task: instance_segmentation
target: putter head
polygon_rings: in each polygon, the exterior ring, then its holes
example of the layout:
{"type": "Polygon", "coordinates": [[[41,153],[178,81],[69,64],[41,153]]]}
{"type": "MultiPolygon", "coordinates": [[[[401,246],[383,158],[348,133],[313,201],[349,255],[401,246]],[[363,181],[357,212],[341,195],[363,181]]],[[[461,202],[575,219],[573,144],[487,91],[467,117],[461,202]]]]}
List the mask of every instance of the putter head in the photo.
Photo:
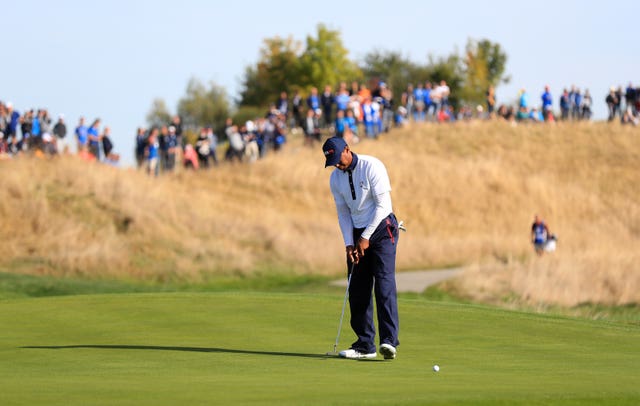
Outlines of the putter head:
{"type": "Polygon", "coordinates": [[[404,231],[402,232],[406,232],[407,231],[405,226],[404,225],[404,221],[400,221],[398,224],[398,229],[404,231]]]}

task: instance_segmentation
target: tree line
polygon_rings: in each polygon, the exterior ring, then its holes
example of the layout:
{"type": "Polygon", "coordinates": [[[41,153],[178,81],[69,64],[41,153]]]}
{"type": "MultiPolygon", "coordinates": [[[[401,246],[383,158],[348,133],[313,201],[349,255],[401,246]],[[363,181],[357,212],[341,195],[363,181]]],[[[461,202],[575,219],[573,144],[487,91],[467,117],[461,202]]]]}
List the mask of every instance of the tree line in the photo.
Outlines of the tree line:
{"type": "Polygon", "coordinates": [[[265,39],[256,64],[247,66],[244,72],[238,99],[231,101],[225,89],[212,81],[206,84],[194,77],[189,80],[185,94],[178,102],[177,112],[171,113],[162,97],[154,99],[146,120],[151,127],[168,123],[174,114],[180,115],[186,128],[212,127],[217,130],[224,126],[226,118],[233,117],[236,123],[262,116],[283,91],[292,94],[297,91],[305,97],[312,87],[336,86],[341,82],[357,82],[372,86],[383,80],[395,94],[396,101],[409,84],[446,81],[451,90],[450,103],[456,108],[464,104],[475,105],[484,103],[487,88],[509,82],[509,77],[505,75],[507,56],[501,46],[486,39],[469,39],[463,53],[453,52],[449,55],[438,57],[428,54],[424,62],[414,62],[397,51],[375,50],[366,54],[362,61],[352,61],[342,41],[340,32],[318,24],[315,36],[309,35],[303,42],[290,37],[286,38],[274,37],[265,39]]]}

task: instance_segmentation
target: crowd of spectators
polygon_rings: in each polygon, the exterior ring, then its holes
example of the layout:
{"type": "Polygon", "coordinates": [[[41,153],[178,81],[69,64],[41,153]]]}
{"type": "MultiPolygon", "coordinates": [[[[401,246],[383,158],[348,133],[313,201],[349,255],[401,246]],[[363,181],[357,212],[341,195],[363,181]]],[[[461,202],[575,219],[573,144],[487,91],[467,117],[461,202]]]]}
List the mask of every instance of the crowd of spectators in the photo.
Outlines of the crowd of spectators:
{"type": "Polygon", "coordinates": [[[28,109],[22,113],[14,108],[13,103],[0,101],[0,159],[12,158],[24,154],[29,154],[42,157],[50,157],[62,153],[71,153],[71,147],[70,138],[75,138],[76,146],[76,151],[84,160],[95,160],[116,165],[120,159],[119,154],[115,153],[109,126],[100,127],[101,119],[95,119],[90,126],[85,126],[85,119],[81,117],[77,126],[74,131],[74,137],[69,136],[64,114],[60,114],[54,122],[46,108],[28,109]]]}
{"type": "MultiPolygon", "coordinates": [[[[528,92],[524,88],[519,91],[517,106],[507,105],[502,105],[497,108],[496,117],[514,122],[521,122],[525,121],[536,122],[575,121],[590,120],[593,114],[592,109],[594,101],[590,92],[587,88],[582,92],[580,88],[573,86],[564,89],[557,100],[557,109],[554,108],[554,98],[548,85],[540,94],[539,104],[531,103],[528,92]]],[[[607,119],[609,122],[619,119],[622,124],[631,124],[636,125],[640,124],[640,87],[635,87],[630,83],[624,91],[621,86],[617,88],[612,86],[604,99],[607,106],[608,115],[607,119]]],[[[495,104],[495,93],[491,87],[487,92],[486,103],[489,118],[493,115],[495,104]]]]}
{"type": "MultiPolygon", "coordinates": [[[[303,132],[305,146],[319,144],[323,136],[335,135],[348,137],[350,143],[357,143],[363,137],[374,139],[393,128],[412,122],[417,123],[428,122],[445,123],[484,119],[500,119],[512,122],[546,122],[591,120],[594,101],[588,89],[583,92],[576,86],[565,88],[556,100],[549,86],[545,86],[538,98],[532,98],[524,87],[520,90],[515,103],[498,104],[494,87],[490,87],[486,92],[485,105],[462,105],[455,109],[450,102],[451,91],[446,81],[411,84],[396,98],[384,81],[376,81],[369,85],[356,82],[339,84],[336,90],[327,84],[321,93],[315,86],[305,98],[297,91],[290,97],[283,91],[262,117],[236,124],[231,118],[227,119],[222,133],[226,150],[220,155],[218,151],[221,139],[212,127],[196,128],[197,134],[188,141],[181,118],[175,115],[169,123],[147,129],[139,128],[136,133],[135,152],[137,166],[153,175],[173,171],[179,165],[189,169],[205,169],[217,166],[222,162],[253,162],[265,156],[269,151],[276,152],[282,148],[290,133],[303,132]]],[[[89,126],[81,116],[72,134],[68,134],[67,125],[61,113],[54,121],[46,109],[28,109],[21,113],[9,102],[0,102],[0,159],[29,153],[41,156],[53,156],[61,152],[70,152],[74,142],[76,151],[82,158],[117,165],[120,158],[114,150],[109,126],[102,126],[101,119],[94,119],[89,126]]],[[[640,124],[640,87],[635,87],[630,83],[625,89],[612,87],[604,99],[608,113],[608,121],[620,120],[623,124],[640,124]]]]}
{"type": "Polygon", "coordinates": [[[167,172],[173,172],[180,163],[184,168],[192,170],[207,169],[219,165],[222,161],[229,162],[253,162],[265,156],[269,151],[276,152],[280,150],[286,141],[288,130],[286,120],[287,114],[273,107],[265,116],[239,124],[235,123],[230,117],[226,120],[223,132],[227,141],[225,150],[219,156],[219,137],[211,126],[199,127],[195,141],[189,142],[181,117],[177,115],[173,116],[170,123],[146,129],[141,127],[137,129],[135,143],[135,155],[137,167],[154,176],[167,172]]]}

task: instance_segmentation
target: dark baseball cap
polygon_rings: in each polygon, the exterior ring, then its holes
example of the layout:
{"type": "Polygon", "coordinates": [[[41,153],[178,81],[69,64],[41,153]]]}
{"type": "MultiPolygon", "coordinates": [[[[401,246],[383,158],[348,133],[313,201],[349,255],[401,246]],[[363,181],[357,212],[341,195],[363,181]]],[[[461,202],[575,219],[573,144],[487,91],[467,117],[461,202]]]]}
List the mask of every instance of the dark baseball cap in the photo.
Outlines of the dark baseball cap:
{"type": "Polygon", "coordinates": [[[323,145],[323,151],[326,158],[325,167],[334,166],[340,162],[340,158],[342,153],[347,146],[347,144],[342,137],[332,137],[327,139],[323,145]]]}

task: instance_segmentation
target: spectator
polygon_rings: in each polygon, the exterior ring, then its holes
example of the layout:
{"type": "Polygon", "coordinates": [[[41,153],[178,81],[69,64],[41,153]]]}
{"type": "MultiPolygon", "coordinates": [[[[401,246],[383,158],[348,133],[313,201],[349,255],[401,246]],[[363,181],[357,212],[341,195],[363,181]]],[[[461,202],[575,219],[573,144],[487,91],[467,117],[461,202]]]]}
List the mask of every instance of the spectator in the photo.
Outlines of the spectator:
{"type": "Polygon", "coordinates": [[[625,110],[621,118],[621,123],[624,124],[631,124],[635,126],[639,124],[640,121],[637,117],[636,118],[632,112],[632,108],[630,106],[625,109],[625,110]]]}
{"type": "Polygon", "coordinates": [[[358,136],[352,131],[350,127],[346,126],[342,137],[348,145],[354,145],[358,143],[360,141],[358,136]]]}
{"type": "Polygon", "coordinates": [[[77,146],[77,154],[87,150],[88,142],[88,128],[85,124],[85,120],[84,117],[80,117],[79,122],[74,131],[76,136],[77,146]]]}
{"type": "Polygon", "coordinates": [[[166,138],[166,163],[165,163],[167,171],[173,171],[175,167],[178,152],[180,148],[179,144],[179,140],[176,131],[176,126],[170,125],[167,130],[168,134],[166,138]]]}
{"type": "Polygon", "coordinates": [[[524,106],[520,106],[515,116],[516,121],[520,122],[524,121],[528,121],[529,117],[529,113],[527,108],[524,106]]]}
{"type": "Polygon", "coordinates": [[[335,128],[335,135],[342,138],[346,124],[345,116],[345,111],[343,110],[338,109],[336,113],[336,118],[334,126],[335,128]]]}
{"type": "Polygon", "coordinates": [[[236,125],[231,124],[230,118],[227,123],[230,123],[226,130],[226,134],[229,141],[229,147],[226,153],[226,161],[233,161],[236,159],[241,163],[244,150],[244,145],[241,134],[240,134],[236,125]]]}
{"type": "Polygon", "coordinates": [[[36,114],[33,114],[34,111],[30,112],[31,124],[31,130],[28,145],[29,148],[40,148],[42,143],[41,135],[42,136],[41,128],[40,124],[41,110],[38,110],[36,114]]]}
{"type": "Polygon", "coordinates": [[[406,90],[402,93],[401,100],[401,104],[406,110],[406,116],[410,118],[413,117],[415,101],[414,94],[414,89],[412,84],[408,84],[406,90]]]}
{"type": "Polygon", "coordinates": [[[581,115],[582,119],[589,120],[590,120],[592,113],[591,109],[592,103],[592,98],[590,93],[588,89],[586,89],[583,97],[582,104],[582,108],[581,115]]]}
{"type": "Polygon", "coordinates": [[[615,87],[612,86],[608,95],[606,96],[605,101],[607,105],[608,111],[608,121],[610,122],[614,120],[616,113],[616,106],[620,104],[619,103],[617,98],[616,91],[615,87]]]}
{"type": "Polygon", "coordinates": [[[542,113],[545,121],[547,121],[549,116],[547,115],[552,114],[553,104],[553,99],[550,90],[550,88],[547,84],[544,89],[544,91],[541,97],[542,101],[542,113]]]}
{"type": "Polygon", "coordinates": [[[330,85],[326,85],[323,93],[320,98],[320,102],[322,107],[324,127],[329,127],[333,124],[332,121],[333,114],[332,111],[335,98],[332,92],[332,88],[330,85]]]}
{"type": "Polygon", "coordinates": [[[313,146],[314,142],[317,141],[319,142],[321,138],[319,125],[317,115],[312,109],[307,109],[307,116],[303,128],[305,136],[305,145],[313,146]]]}
{"type": "Polygon", "coordinates": [[[258,159],[260,154],[255,127],[255,124],[250,120],[245,123],[240,130],[244,145],[244,155],[247,159],[249,163],[253,163],[258,159]]]}
{"type": "Polygon", "coordinates": [[[99,129],[100,123],[100,119],[96,118],[91,125],[88,130],[88,143],[89,151],[98,161],[101,159],[100,154],[101,135],[99,129]]]}
{"type": "Polygon", "coordinates": [[[525,110],[523,111],[528,112],[529,108],[529,102],[528,95],[526,91],[526,89],[522,88],[519,94],[519,106],[520,110],[525,110]]]}
{"type": "Polygon", "coordinates": [[[316,112],[321,109],[320,108],[320,100],[318,96],[318,91],[316,87],[312,87],[311,92],[306,101],[307,103],[307,107],[310,109],[314,110],[314,112],[316,112]]]}
{"type": "Polygon", "coordinates": [[[560,102],[561,118],[564,121],[568,120],[569,116],[570,107],[571,105],[570,96],[568,90],[565,88],[560,98],[560,102]]]}
{"type": "Polygon", "coordinates": [[[40,118],[39,118],[41,129],[41,133],[42,135],[47,134],[52,134],[52,128],[51,123],[52,121],[50,117],[47,109],[40,109],[39,114],[40,118]]]}
{"type": "Polygon", "coordinates": [[[494,86],[490,85],[486,93],[486,98],[487,112],[488,118],[493,118],[494,111],[496,104],[496,99],[495,90],[494,86]]]}
{"type": "Polygon", "coordinates": [[[437,88],[437,92],[440,96],[440,109],[441,109],[449,105],[449,103],[450,89],[445,80],[441,80],[439,85],[437,88]]]}
{"type": "Polygon", "coordinates": [[[104,126],[103,133],[101,137],[102,147],[104,154],[104,162],[114,166],[118,165],[120,157],[117,153],[113,152],[114,147],[111,138],[111,134],[110,127],[104,126]]]}
{"type": "Polygon", "coordinates": [[[541,122],[545,121],[544,118],[542,111],[538,111],[537,107],[533,107],[530,111],[529,113],[529,117],[528,118],[533,122],[541,122]]]}
{"type": "Polygon", "coordinates": [[[442,123],[450,121],[453,117],[453,116],[450,110],[450,106],[446,105],[443,105],[437,113],[437,122],[442,123]]]}
{"type": "Polygon", "coordinates": [[[623,113],[622,110],[622,103],[624,92],[623,94],[622,88],[620,85],[616,91],[615,90],[616,98],[616,102],[614,108],[615,113],[614,115],[618,114],[621,118],[623,113]]]}
{"type": "Polygon", "coordinates": [[[215,166],[218,166],[219,162],[218,163],[217,152],[218,138],[211,127],[207,127],[207,137],[209,141],[210,154],[210,158],[213,162],[215,166]]]}
{"type": "Polygon", "coordinates": [[[536,214],[534,217],[534,221],[531,227],[531,241],[534,246],[534,250],[539,257],[543,254],[547,240],[550,235],[549,228],[541,218],[536,214]]]}
{"type": "Polygon", "coordinates": [[[366,98],[363,103],[362,108],[363,121],[365,128],[365,133],[367,137],[372,138],[377,138],[378,134],[376,122],[376,115],[379,112],[374,107],[371,98],[366,98]]]}
{"type": "Polygon", "coordinates": [[[144,128],[139,127],[136,132],[135,147],[135,153],[136,163],[138,168],[142,168],[144,164],[145,158],[145,151],[147,143],[147,140],[144,128]]]}
{"type": "Polygon", "coordinates": [[[293,119],[295,123],[295,126],[299,127],[303,127],[302,120],[302,98],[300,95],[298,90],[294,91],[294,96],[292,100],[292,109],[293,119]]]}
{"type": "Polygon", "coordinates": [[[17,137],[17,130],[20,123],[20,113],[14,109],[12,102],[7,102],[5,106],[6,112],[7,129],[5,133],[5,139],[8,144],[12,144],[17,145],[18,142],[17,137]]]}
{"type": "Polygon", "coordinates": [[[145,155],[147,162],[147,173],[157,177],[159,173],[159,144],[158,137],[159,131],[155,126],[150,132],[145,150],[145,155]]]}
{"type": "Polygon", "coordinates": [[[59,150],[62,149],[62,151],[67,152],[68,150],[68,145],[66,145],[65,138],[67,133],[67,129],[64,120],[64,115],[60,114],[56,123],[53,128],[53,133],[56,138],[56,143],[59,150]]]}
{"type": "Polygon", "coordinates": [[[340,88],[337,95],[336,96],[335,100],[337,111],[345,111],[348,109],[350,98],[348,91],[346,87],[346,83],[343,82],[340,86],[340,88]]]}
{"type": "MultiPolygon", "coordinates": [[[[45,133],[42,137],[42,152],[43,153],[48,156],[52,156],[57,154],[57,149],[55,140],[53,136],[49,133],[45,133]]],[[[41,152],[37,151],[38,154],[42,153],[41,152]]]]}
{"type": "Polygon", "coordinates": [[[184,142],[182,123],[181,117],[178,115],[174,115],[172,118],[171,124],[175,129],[175,133],[177,140],[177,145],[181,147],[183,146],[185,141],[184,142]]]}
{"type": "Polygon", "coordinates": [[[436,106],[432,98],[432,93],[434,89],[432,87],[432,83],[426,80],[424,87],[424,103],[425,115],[426,119],[432,121],[436,114],[436,106]]]}
{"type": "Polygon", "coordinates": [[[358,123],[354,114],[354,111],[350,109],[349,108],[346,112],[345,123],[357,137],[358,134],[358,123]]]}
{"type": "Polygon", "coordinates": [[[423,84],[418,82],[416,89],[415,87],[413,94],[414,103],[414,121],[419,122],[423,122],[425,119],[425,98],[423,84]]]}
{"type": "MultiPolygon", "coordinates": [[[[380,91],[381,95],[380,100],[382,111],[382,131],[387,132],[390,130],[393,125],[394,119],[394,114],[393,107],[394,105],[393,94],[390,88],[386,84],[385,82],[380,82],[380,91]]],[[[425,91],[425,101],[428,96],[425,91]]]]}
{"type": "Polygon", "coordinates": [[[29,147],[32,142],[32,131],[33,117],[34,113],[33,110],[28,110],[24,115],[20,117],[20,126],[21,132],[20,149],[25,149],[29,147]]]}
{"type": "Polygon", "coordinates": [[[159,147],[160,147],[159,162],[161,170],[163,171],[167,170],[168,152],[168,138],[169,134],[167,125],[162,125],[160,128],[160,133],[158,136],[159,147]]]}
{"type": "Polygon", "coordinates": [[[638,96],[636,92],[636,90],[633,86],[631,82],[627,86],[625,94],[625,99],[627,108],[631,107],[632,111],[632,114],[635,115],[637,114],[636,104],[636,100],[638,96]]]}
{"type": "Polygon", "coordinates": [[[185,144],[184,161],[184,167],[187,169],[192,169],[197,170],[199,167],[198,157],[197,153],[194,148],[191,144],[185,144]]]}
{"type": "Polygon", "coordinates": [[[573,106],[572,117],[576,120],[581,120],[582,96],[579,88],[576,88],[574,92],[573,97],[574,97],[572,105],[573,106]]]}
{"type": "Polygon", "coordinates": [[[209,161],[211,153],[210,145],[209,140],[207,133],[207,129],[203,127],[200,132],[195,144],[195,150],[196,150],[200,167],[207,169],[209,168],[209,161]]]}
{"type": "Polygon", "coordinates": [[[277,101],[276,102],[275,108],[278,110],[279,114],[283,115],[285,118],[288,117],[289,111],[289,103],[286,91],[282,91],[277,101]]]}

